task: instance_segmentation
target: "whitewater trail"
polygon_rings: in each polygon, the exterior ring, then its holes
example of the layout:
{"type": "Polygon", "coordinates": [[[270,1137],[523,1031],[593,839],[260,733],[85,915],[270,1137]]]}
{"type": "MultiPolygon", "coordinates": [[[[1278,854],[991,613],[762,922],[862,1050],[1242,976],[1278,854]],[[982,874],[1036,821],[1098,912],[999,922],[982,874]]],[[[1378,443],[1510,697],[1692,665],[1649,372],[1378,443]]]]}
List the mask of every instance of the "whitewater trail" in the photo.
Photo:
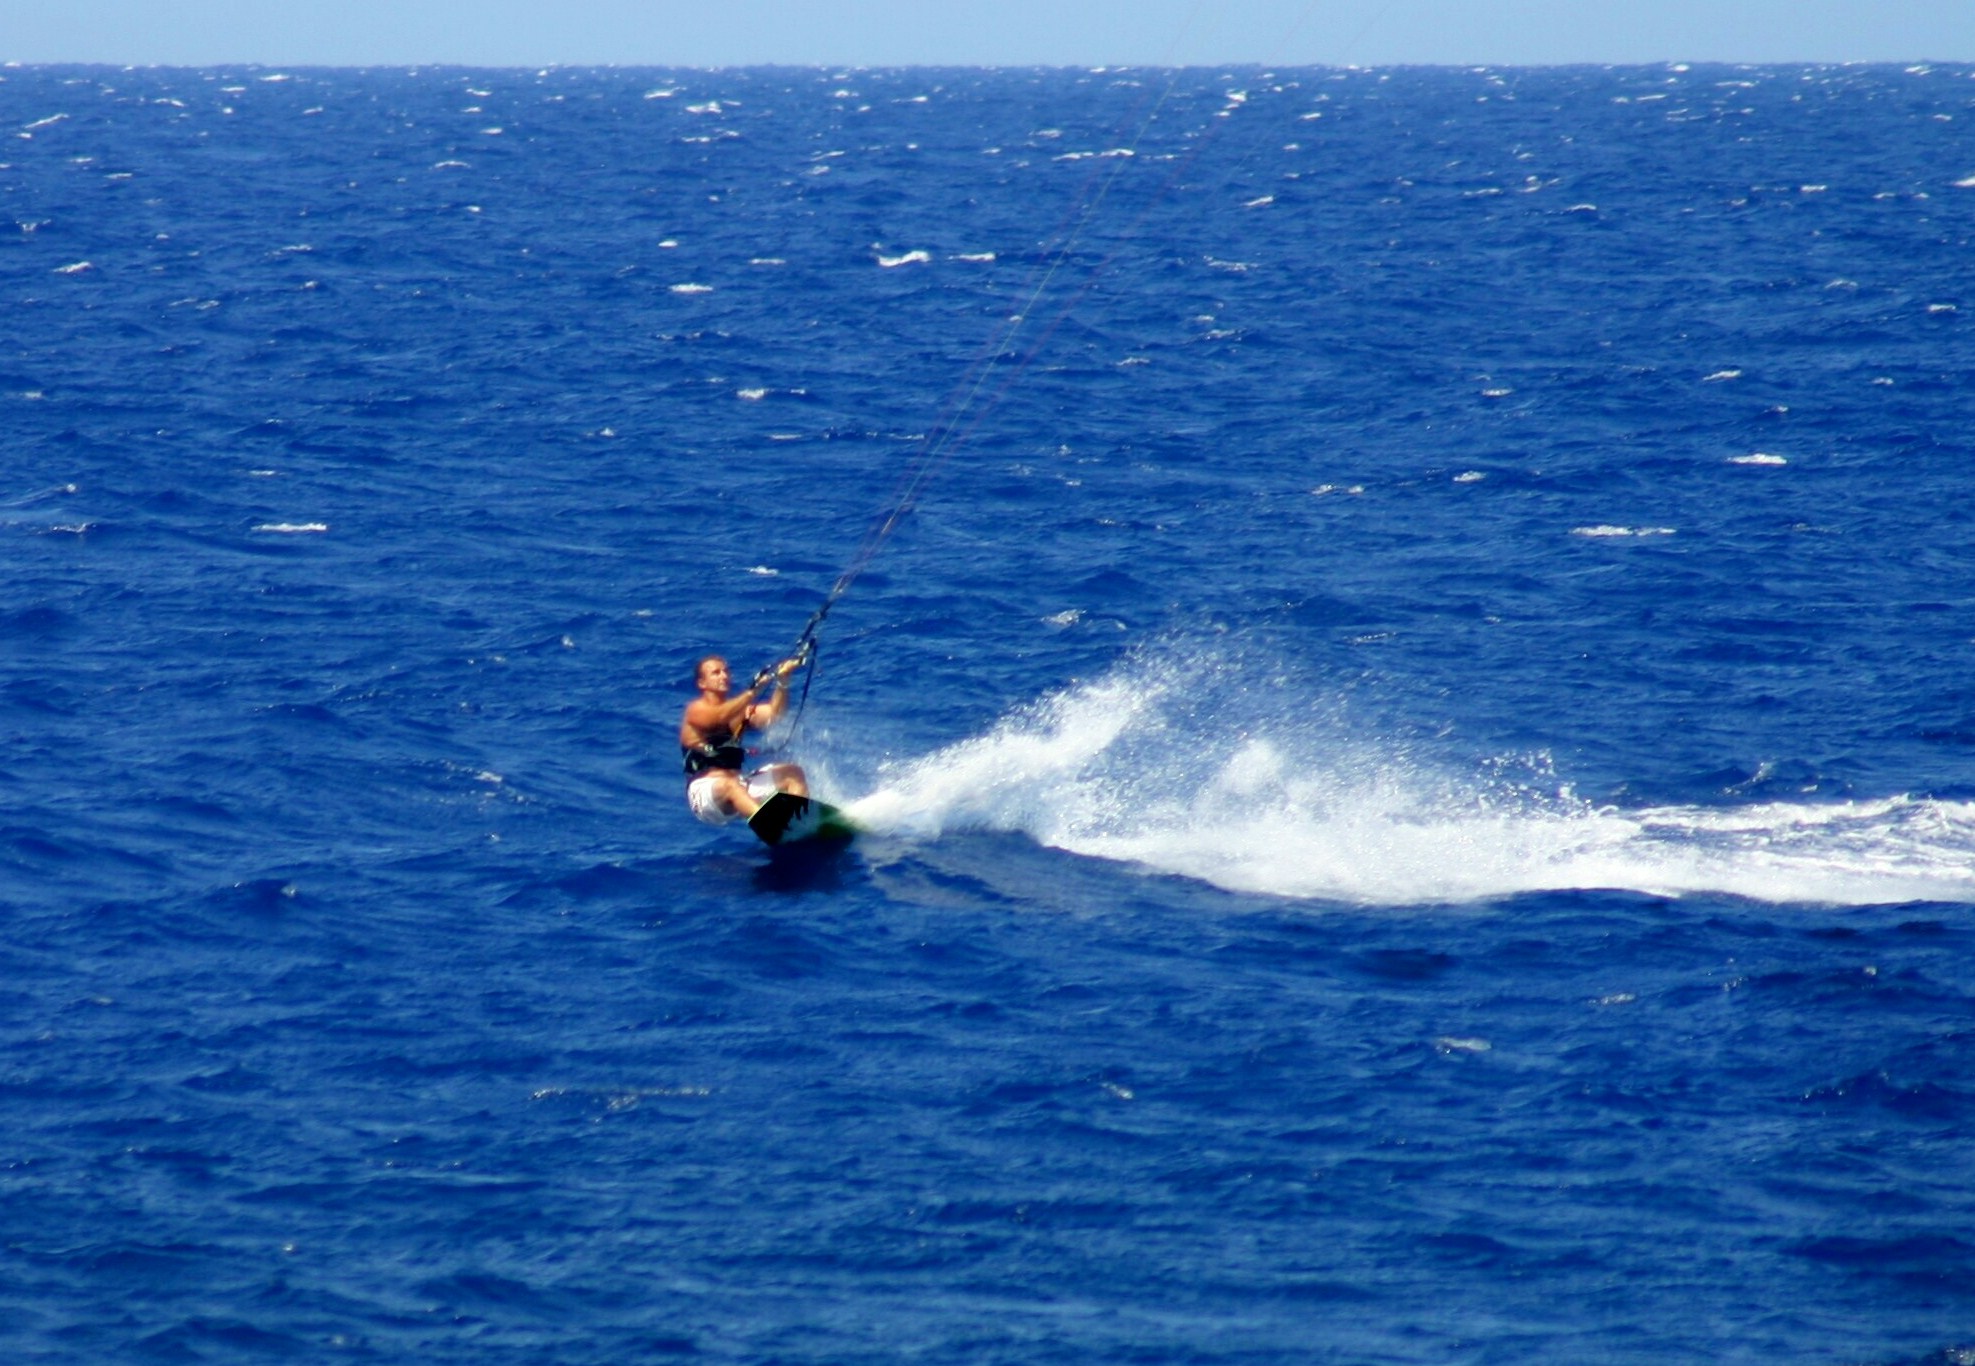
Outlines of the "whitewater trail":
{"type": "Polygon", "coordinates": [[[882,767],[873,791],[847,804],[852,816],[872,831],[920,841],[953,831],[1015,832],[1070,853],[1121,861],[1246,893],[1362,904],[1466,903],[1542,891],[1608,889],[1663,896],[1725,894],[1768,902],[1849,905],[1975,900],[1975,804],[1900,794],[1872,800],[1623,808],[1584,801],[1563,785],[1544,790],[1475,775],[1443,774],[1401,746],[1340,737],[1334,727],[1279,726],[1259,735],[1201,716],[1203,699],[1179,681],[1212,673],[1197,666],[1150,668],[1139,661],[1011,712],[981,735],[882,767]],[[1225,757],[1202,765],[1202,736],[1237,737],[1225,757]]]}

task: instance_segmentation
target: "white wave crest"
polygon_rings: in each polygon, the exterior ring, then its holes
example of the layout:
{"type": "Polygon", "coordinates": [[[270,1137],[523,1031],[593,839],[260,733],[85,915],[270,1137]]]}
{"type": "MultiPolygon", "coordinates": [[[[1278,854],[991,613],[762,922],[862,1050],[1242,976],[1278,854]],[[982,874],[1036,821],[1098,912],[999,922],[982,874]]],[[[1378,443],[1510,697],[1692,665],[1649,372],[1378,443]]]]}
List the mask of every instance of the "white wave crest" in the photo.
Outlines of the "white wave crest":
{"type": "Polygon", "coordinates": [[[1630,527],[1606,524],[1573,527],[1571,535],[1592,539],[1663,536],[1675,534],[1675,529],[1668,527],[1630,527]]]}

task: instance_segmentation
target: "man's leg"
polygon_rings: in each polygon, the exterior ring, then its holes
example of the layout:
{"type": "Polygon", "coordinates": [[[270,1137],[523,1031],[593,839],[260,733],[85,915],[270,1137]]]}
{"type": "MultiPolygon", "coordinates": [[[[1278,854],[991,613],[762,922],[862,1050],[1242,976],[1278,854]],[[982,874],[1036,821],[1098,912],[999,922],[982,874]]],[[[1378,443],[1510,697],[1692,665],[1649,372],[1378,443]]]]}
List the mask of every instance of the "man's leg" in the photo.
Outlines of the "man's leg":
{"type": "Polygon", "coordinates": [[[793,763],[778,763],[764,768],[761,772],[771,778],[777,791],[804,797],[809,796],[806,775],[801,767],[793,763]]]}
{"type": "Polygon", "coordinates": [[[743,819],[751,817],[761,804],[748,792],[746,783],[739,774],[730,770],[718,770],[715,779],[719,795],[724,804],[730,807],[743,819]]]}

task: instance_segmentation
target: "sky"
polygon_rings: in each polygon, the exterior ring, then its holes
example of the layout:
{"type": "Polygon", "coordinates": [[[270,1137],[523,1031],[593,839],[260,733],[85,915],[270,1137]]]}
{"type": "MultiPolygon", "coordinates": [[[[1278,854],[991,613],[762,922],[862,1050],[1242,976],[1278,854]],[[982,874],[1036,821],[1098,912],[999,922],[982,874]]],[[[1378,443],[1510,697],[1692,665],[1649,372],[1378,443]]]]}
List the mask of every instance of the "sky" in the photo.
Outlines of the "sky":
{"type": "Polygon", "coordinates": [[[1509,64],[1701,62],[1975,62],[1975,0],[0,0],[0,62],[165,65],[656,65],[1267,65],[1509,64]]]}

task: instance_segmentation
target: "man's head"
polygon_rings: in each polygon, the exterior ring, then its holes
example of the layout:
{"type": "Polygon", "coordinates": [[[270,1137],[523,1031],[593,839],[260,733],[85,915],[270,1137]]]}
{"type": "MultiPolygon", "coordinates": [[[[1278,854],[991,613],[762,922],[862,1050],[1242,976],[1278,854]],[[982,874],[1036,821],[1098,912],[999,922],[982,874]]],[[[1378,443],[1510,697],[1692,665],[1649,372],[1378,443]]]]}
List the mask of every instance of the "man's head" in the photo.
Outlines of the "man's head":
{"type": "Polygon", "coordinates": [[[703,657],[697,663],[695,673],[695,684],[703,690],[710,689],[718,691],[725,691],[729,683],[727,663],[724,658],[716,654],[703,657]]]}

